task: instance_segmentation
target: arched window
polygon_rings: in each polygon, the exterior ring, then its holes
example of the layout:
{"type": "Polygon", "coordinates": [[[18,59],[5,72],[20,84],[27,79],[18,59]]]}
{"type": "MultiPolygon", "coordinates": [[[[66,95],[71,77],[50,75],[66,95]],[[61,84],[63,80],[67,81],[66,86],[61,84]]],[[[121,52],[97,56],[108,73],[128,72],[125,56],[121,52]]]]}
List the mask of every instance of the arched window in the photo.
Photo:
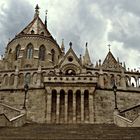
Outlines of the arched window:
{"type": "Polygon", "coordinates": [[[21,47],[19,44],[16,48],[15,53],[15,60],[17,60],[18,59],[21,47]]]}
{"type": "Polygon", "coordinates": [[[40,46],[39,51],[39,60],[44,61],[45,60],[45,56],[46,50],[45,46],[41,45],[43,46],[40,46]]]}
{"type": "Polygon", "coordinates": [[[55,56],[55,50],[53,49],[51,50],[52,58],[52,62],[54,62],[55,56]]]}
{"type": "Polygon", "coordinates": [[[26,56],[27,59],[32,59],[33,57],[33,45],[31,44],[30,43],[27,47],[26,56]]]}

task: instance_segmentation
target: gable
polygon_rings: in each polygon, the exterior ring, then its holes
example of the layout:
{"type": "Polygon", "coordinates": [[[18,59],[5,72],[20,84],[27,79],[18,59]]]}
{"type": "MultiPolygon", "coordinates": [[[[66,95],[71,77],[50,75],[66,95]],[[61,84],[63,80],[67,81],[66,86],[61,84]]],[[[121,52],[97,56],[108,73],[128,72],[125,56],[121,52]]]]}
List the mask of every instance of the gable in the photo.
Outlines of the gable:
{"type": "Polygon", "coordinates": [[[72,48],[70,48],[66,54],[60,62],[59,65],[60,69],[66,69],[66,66],[68,68],[72,68],[73,67],[75,69],[81,69],[82,66],[80,60],[74,52],[72,48]]]}
{"type": "Polygon", "coordinates": [[[106,57],[102,65],[102,68],[107,69],[116,69],[116,70],[121,68],[122,66],[118,63],[120,62],[117,62],[115,58],[111,52],[109,50],[109,52],[106,57]]]}

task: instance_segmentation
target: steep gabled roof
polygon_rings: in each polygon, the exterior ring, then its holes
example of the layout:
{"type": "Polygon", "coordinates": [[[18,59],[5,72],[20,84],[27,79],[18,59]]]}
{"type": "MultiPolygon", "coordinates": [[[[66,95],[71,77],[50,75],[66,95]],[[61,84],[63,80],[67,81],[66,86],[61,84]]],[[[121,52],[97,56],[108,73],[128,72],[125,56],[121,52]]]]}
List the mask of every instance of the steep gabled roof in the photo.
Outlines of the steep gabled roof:
{"type": "Polygon", "coordinates": [[[23,35],[34,34],[44,34],[44,36],[46,36],[50,37],[51,35],[47,28],[46,28],[44,24],[40,18],[41,17],[35,17],[22,31],[17,35],[25,34],[23,35]]]}
{"type": "Polygon", "coordinates": [[[35,12],[33,20],[16,36],[18,36],[25,35],[23,36],[28,35],[33,35],[31,34],[36,35],[42,35],[50,38],[54,40],[55,41],[51,34],[50,33],[47,27],[47,25],[45,25],[47,21],[46,20],[45,18],[45,24],[43,23],[39,16],[39,6],[37,5],[35,9],[35,12]]]}
{"type": "Polygon", "coordinates": [[[112,51],[109,51],[104,61],[103,60],[102,68],[105,69],[110,69],[121,70],[119,69],[123,67],[118,63],[120,62],[117,62],[117,61],[111,52],[112,51]]]}

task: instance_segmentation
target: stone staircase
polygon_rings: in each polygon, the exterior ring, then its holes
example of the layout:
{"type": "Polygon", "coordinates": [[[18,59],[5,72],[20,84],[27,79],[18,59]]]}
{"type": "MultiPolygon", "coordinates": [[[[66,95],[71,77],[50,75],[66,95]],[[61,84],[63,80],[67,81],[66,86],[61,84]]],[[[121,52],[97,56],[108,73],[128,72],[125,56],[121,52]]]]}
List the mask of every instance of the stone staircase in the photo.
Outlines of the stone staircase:
{"type": "Polygon", "coordinates": [[[75,139],[73,140],[80,139],[86,139],[105,140],[140,140],[140,127],[132,127],[134,128],[126,127],[117,127],[116,125],[110,124],[27,124],[22,127],[17,127],[19,128],[14,127],[8,128],[10,127],[0,127],[0,140],[37,140],[56,139],[75,139]]]}

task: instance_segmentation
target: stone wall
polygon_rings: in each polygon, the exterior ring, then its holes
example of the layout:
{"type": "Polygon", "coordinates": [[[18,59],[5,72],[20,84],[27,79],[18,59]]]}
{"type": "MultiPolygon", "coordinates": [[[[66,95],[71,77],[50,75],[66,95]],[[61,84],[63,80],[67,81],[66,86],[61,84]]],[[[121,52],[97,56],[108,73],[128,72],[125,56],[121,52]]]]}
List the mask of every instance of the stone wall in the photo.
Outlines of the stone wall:
{"type": "MultiPolygon", "coordinates": [[[[113,119],[114,105],[115,107],[114,102],[114,95],[113,91],[109,90],[96,90],[96,92],[94,94],[94,119],[95,121],[93,122],[100,123],[113,123],[113,119]]],[[[123,110],[134,106],[138,104],[139,104],[140,95],[140,91],[138,94],[138,92],[118,91],[117,94],[117,100],[118,108],[119,110],[123,110]]]]}
{"type": "MultiPolygon", "coordinates": [[[[97,123],[113,123],[113,119],[114,103],[114,95],[112,90],[99,90],[99,89],[95,91],[93,95],[93,110],[94,122],[97,123]]],[[[45,123],[47,119],[46,120],[47,114],[47,94],[45,90],[46,89],[41,88],[39,89],[31,89],[28,91],[26,103],[27,111],[27,118],[29,121],[41,123],[45,123]]],[[[22,90],[16,90],[16,91],[9,92],[11,91],[0,91],[0,101],[1,101],[13,107],[15,107],[18,109],[22,109],[24,100],[24,91],[22,90]]],[[[118,106],[119,110],[123,110],[138,104],[139,102],[140,97],[140,93],[138,92],[132,92],[118,91],[117,94],[117,98],[118,106]]]]}

